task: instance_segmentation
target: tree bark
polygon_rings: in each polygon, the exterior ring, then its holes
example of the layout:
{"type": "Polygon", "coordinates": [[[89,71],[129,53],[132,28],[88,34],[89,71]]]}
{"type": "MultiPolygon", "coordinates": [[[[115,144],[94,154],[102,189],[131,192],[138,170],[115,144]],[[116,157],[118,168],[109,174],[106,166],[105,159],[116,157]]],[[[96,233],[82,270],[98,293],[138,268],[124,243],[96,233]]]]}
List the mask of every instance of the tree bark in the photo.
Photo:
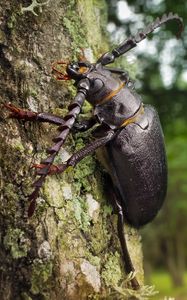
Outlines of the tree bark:
{"type": "MultiPolygon", "coordinates": [[[[82,299],[117,299],[123,296],[126,299],[141,292],[130,292],[123,283],[126,277],[121,258],[121,254],[116,229],[116,217],[113,213],[104,192],[104,178],[102,169],[94,156],[87,157],[73,170],[69,170],[62,176],[48,178],[40,196],[37,201],[37,207],[34,215],[30,220],[27,216],[28,202],[27,198],[32,190],[32,183],[35,177],[31,169],[32,163],[39,163],[45,156],[45,149],[52,143],[52,139],[57,133],[54,126],[6,119],[7,111],[1,108],[1,131],[0,135],[1,169],[0,236],[1,240],[0,251],[0,300],[15,299],[33,300],[38,299],[82,299]]],[[[86,48],[88,55],[99,55],[108,49],[104,36],[104,27],[106,23],[106,5],[104,0],[96,1],[77,0],[65,1],[47,1],[40,5],[33,0],[31,7],[29,1],[1,1],[0,54],[1,90],[1,103],[8,102],[25,109],[55,113],[64,116],[66,112],[66,108],[75,93],[71,84],[56,82],[51,74],[51,65],[53,61],[75,59],[81,48],[86,48]]],[[[139,282],[143,284],[142,256],[140,238],[135,229],[126,226],[128,245],[136,269],[139,282]]],[[[69,137],[65,147],[59,154],[59,162],[84,145],[88,140],[88,134],[77,134],[69,137]]],[[[84,105],[83,114],[89,114],[89,105],[84,105]]]]}

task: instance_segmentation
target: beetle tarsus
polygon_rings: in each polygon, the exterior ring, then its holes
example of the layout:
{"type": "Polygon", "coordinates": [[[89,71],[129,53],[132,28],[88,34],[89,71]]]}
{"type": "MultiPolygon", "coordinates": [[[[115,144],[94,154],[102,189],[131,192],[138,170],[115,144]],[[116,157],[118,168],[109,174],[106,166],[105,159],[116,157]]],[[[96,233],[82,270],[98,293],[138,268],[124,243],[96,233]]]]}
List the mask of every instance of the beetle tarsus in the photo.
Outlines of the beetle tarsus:
{"type": "Polygon", "coordinates": [[[37,117],[37,113],[30,111],[24,110],[17,107],[10,103],[4,103],[4,105],[3,105],[6,109],[10,111],[9,116],[8,114],[8,118],[12,118],[20,120],[24,120],[28,121],[31,120],[31,121],[36,119],[37,117]]]}
{"type": "Polygon", "coordinates": [[[7,118],[12,118],[20,120],[36,122],[47,122],[52,124],[59,125],[59,126],[64,124],[64,120],[60,117],[59,116],[48,113],[38,113],[28,110],[24,110],[20,108],[17,107],[11,103],[4,103],[3,106],[5,108],[10,112],[7,118]]]}
{"type": "Polygon", "coordinates": [[[35,164],[31,167],[34,168],[38,171],[36,171],[37,175],[46,175],[47,172],[47,175],[52,175],[62,173],[65,169],[66,164],[65,166],[65,164],[57,165],[51,165],[48,169],[48,165],[42,164],[35,164]]]}
{"type": "Polygon", "coordinates": [[[132,289],[137,290],[141,289],[140,288],[140,286],[135,276],[134,278],[133,278],[130,280],[132,288],[132,289]]]}

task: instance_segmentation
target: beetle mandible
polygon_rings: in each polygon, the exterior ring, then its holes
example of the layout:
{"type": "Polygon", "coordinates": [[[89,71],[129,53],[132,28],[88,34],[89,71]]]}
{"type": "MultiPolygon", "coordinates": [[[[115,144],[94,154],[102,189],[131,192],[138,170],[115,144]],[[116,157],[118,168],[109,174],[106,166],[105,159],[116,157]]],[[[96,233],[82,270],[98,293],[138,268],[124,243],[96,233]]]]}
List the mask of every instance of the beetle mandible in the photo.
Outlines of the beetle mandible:
{"type": "MultiPolygon", "coordinates": [[[[10,104],[5,104],[6,108],[11,111],[10,117],[27,120],[52,123],[58,125],[59,135],[53,139],[54,145],[46,151],[50,155],[38,165],[33,165],[37,170],[38,179],[34,184],[35,189],[29,197],[30,203],[28,213],[31,217],[35,209],[36,200],[47,175],[65,172],[67,167],[76,165],[79,161],[99,148],[104,147],[107,158],[112,187],[112,197],[118,213],[118,234],[121,245],[125,267],[127,273],[133,272],[134,268],[126,244],[124,232],[124,217],[133,226],[137,228],[151,221],[157,214],[163,203],[166,194],[167,184],[167,167],[163,135],[159,119],[156,111],[152,106],[143,104],[140,96],[135,92],[127,75],[122,69],[106,67],[109,63],[114,63],[115,59],[133,48],[149,34],[162,25],[169,21],[174,20],[178,22],[180,28],[179,35],[183,28],[182,19],[176,14],[170,13],[157,19],[133,37],[128,38],[117,47],[101,56],[95,63],[80,61],[67,64],[65,76],[59,68],[65,62],[57,62],[53,69],[59,80],[65,80],[74,79],[77,93],[73,101],[68,107],[69,113],[63,118],[45,113],[37,113],[20,109],[10,104]],[[54,166],[53,161],[64,143],[69,132],[73,127],[82,130],[87,130],[97,123],[101,124],[94,131],[95,140],[71,156],[66,163],[54,166]],[[94,109],[93,117],[82,124],[74,123],[86,98],[91,103],[94,109]]],[[[139,284],[135,276],[131,281],[132,288],[139,289],[139,284]]]]}

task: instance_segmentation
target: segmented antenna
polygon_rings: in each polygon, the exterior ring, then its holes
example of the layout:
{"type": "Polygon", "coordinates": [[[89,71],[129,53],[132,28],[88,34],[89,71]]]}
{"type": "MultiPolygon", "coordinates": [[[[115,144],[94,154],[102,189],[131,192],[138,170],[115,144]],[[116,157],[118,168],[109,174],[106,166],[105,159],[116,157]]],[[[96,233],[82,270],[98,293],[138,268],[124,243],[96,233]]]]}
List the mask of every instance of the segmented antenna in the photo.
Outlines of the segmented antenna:
{"type": "Polygon", "coordinates": [[[143,31],[136,34],[135,39],[137,43],[142,40],[142,35],[146,37],[148,34],[152,32],[157,28],[170,21],[175,20],[176,20],[179,25],[179,30],[176,35],[178,36],[176,37],[180,37],[183,30],[183,19],[176,14],[175,14],[171,12],[167,15],[168,14],[164,14],[160,19],[159,17],[153,22],[148,25],[143,31]]]}
{"type": "MultiPolygon", "coordinates": [[[[137,46],[137,42],[138,43],[146,38],[148,34],[149,34],[155,30],[157,28],[170,21],[175,20],[178,22],[179,26],[179,30],[176,35],[177,37],[178,38],[179,38],[182,32],[184,27],[182,18],[177,15],[179,14],[175,14],[171,12],[167,15],[165,14],[160,18],[158,17],[155,21],[149,24],[144,30],[140,31],[133,37],[128,38],[128,39],[123,42],[117,47],[114,50],[113,48],[112,54],[113,54],[115,58],[125,53],[136,46],[137,46]]],[[[106,64],[108,63],[103,63],[106,64]]]]}
{"type": "Polygon", "coordinates": [[[35,188],[31,195],[30,194],[29,199],[30,203],[28,211],[28,215],[30,218],[33,214],[35,209],[36,204],[36,200],[38,196],[40,189],[42,186],[44,182],[46,177],[50,171],[50,169],[54,161],[54,160],[65,141],[68,135],[70,130],[73,126],[75,122],[75,120],[77,116],[80,112],[84,99],[84,95],[82,93],[82,98],[81,96],[79,97],[77,102],[73,102],[68,108],[69,112],[64,118],[64,124],[60,125],[57,130],[61,131],[60,132],[60,133],[57,137],[53,139],[54,145],[46,151],[49,155],[46,159],[41,162],[42,165],[45,165],[45,167],[37,171],[37,175],[39,175],[39,177],[35,182],[33,185],[35,188]]]}

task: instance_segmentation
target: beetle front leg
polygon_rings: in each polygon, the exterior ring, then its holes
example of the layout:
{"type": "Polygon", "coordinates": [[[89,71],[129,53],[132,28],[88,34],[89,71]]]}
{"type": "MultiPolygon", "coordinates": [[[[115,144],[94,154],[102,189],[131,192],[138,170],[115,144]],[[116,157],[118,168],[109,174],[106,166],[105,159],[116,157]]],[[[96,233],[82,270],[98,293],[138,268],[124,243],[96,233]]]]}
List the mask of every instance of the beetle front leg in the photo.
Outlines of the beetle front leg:
{"type": "Polygon", "coordinates": [[[22,109],[17,107],[10,103],[5,103],[3,106],[10,112],[8,116],[8,118],[12,118],[14,119],[27,121],[42,122],[46,122],[51,123],[57,125],[63,125],[64,121],[61,117],[52,114],[46,113],[38,113],[31,111],[22,109]]]}
{"type": "MultiPolygon", "coordinates": [[[[15,106],[11,103],[4,103],[3,106],[4,107],[10,112],[7,118],[10,118],[19,120],[36,122],[49,123],[56,125],[62,125],[65,123],[64,122],[63,118],[53,114],[42,112],[37,113],[32,111],[22,109],[15,106]]],[[[85,131],[89,129],[96,124],[97,120],[93,117],[88,120],[85,120],[81,122],[77,122],[75,123],[73,128],[75,132],[81,131],[81,132],[85,131]]]]}

